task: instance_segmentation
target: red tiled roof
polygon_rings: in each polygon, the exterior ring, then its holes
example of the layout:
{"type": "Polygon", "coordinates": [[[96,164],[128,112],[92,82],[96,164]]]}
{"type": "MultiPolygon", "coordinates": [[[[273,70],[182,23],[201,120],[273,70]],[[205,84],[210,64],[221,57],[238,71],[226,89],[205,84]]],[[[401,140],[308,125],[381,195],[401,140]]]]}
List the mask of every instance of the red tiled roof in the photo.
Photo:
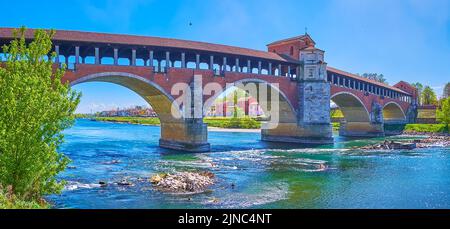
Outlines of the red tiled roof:
{"type": "Polygon", "coordinates": [[[416,88],[409,83],[405,81],[402,80],[400,81],[393,86],[400,86],[402,84],[408,88],[414,90],[416,90],[416,88]]]}
{"type": "MultiPolygon", "coordinates": [[[[288,62],[293,62],[290,60],[286,59],[275,53],[232,46],[202,42],[177,39],[144,36],[130,35],[114,34],[90,32],[59,30],[57,30],[53,40],[62,41],[67,41],[90,42],[96,43],[119,44],[151,46],[166,47],[179,48],[203,51],[222,53],[226,54],[237,55],[260,58],[277,61],[288,62]]],[[[12,38],[12,32],[13,28],[0,28],[0,38],[12,38]]],[[[28,38],[32,38],[34,29],[27,29],[26,36],[28,38]]]]}
{"type": "Polygon", "coordinates": [[[271,46],[276,44],[280,44],[285,42],[289,42],[295,40],[299,40],[304,38],[308,38],[309,39],[315,44],[314,40],[308,35],[310,34],[304,34],[306,35],[302,35],[289,38],[276,41],[269,44],[267,44],[267,46],[271,46]]]}
{"type": "Polygon", "coordinates": [[[348,77],[362,81],[376,85],[395,91],[409,95],[411,95],[410,94],[400,89],[383,83],[373,80],[369,79],[347,72],[331,67],[327,66],[327,71],[333,72],[337,74],[343,75],[348,77]]]}

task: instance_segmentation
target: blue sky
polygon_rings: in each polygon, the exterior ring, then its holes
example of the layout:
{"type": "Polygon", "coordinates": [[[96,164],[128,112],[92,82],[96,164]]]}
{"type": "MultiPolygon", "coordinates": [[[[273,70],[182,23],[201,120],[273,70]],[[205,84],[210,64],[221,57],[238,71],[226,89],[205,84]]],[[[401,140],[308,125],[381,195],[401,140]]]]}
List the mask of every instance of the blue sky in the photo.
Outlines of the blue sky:
{"type": "MultiPolygon", "coordinates": [[[[198,1],[146,1],[142,0],[48,1],[36,2],[8,1],[7,10],[2,11],[1,27],[17,27],[23,25],[32,28],[48,28],[145,35],[187,39],[239,46],[262,50],[266,49],[265,45],[273,41],[305,33],[305,27],[316,42],[318,47],[326,51],[326,60],[330,66],[355,73],[372,72],[383,73],[391,84],[401,80],[412,82],[420,82],[434,88],[438,95],[442,95],[443,85],[450,80],[450,0],[365,0],[267,1],[210,0],[198,1]]],[[[86,83],[74,87],[84,94],[77,112],[87,112],[133,105],[144,105],[145,101],[126,88],[105,83],[86,83]]]]}

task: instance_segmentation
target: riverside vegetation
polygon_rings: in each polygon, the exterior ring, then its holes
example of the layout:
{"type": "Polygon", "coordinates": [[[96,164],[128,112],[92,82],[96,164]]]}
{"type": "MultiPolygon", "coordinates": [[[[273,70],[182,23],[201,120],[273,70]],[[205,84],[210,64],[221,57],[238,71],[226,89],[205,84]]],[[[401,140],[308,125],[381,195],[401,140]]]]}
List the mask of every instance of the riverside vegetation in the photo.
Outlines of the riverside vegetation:
{"type": "Polygon", "coordinates": [[[62,84],[61,79],[64,74],[64,68],[56,69],[52,60],[56,57],[55,53],[51,52],[53,31],[35,30],[33,42],[25,42],[25,27],[14,31],[14,38],[10,44],[3,47],[3,53],[8,53],[5,60],[0,67],[0,188],[0,208],[49,208],[42,196],[61,192],[65,182],[56,179],[56,175],[65,169],[70,160],[65,155],[57,151],[63,140],[61,131],[71,126],[74,120],[74,112],[79,102],[80,94],[72,90],[68,84],[62,84]]]}
{"type": "MultiPolygon", "coordinates": [[[[248,117],[237,118],[231,117],[233,118],[223,117],[208,117],[204,119],[204,123],[211,127],[226,128],[249,129],[257,129],[261,127],[261,123],[255,119],[248,117]]],[[[94,117],[93,120],[98,121],[113,122],[134,124],[149,125],[160,125],[160,122],[158,118],[150,117],[94,117]]]]}
{"type": "MultiPolygon", "coordinates": [[[[217,117],[208,117],[204,119],[204,123],[211,127],[226,128],[249,129],[256,129],[261,128],[261,122],[255,119],[248,117],[239,118],[217,117]]],[[[443,124],[407,124],[402,127],[405,134],[424,133],[448,133],[449,125],[443,124]]],[[[123,123],[135,124],[148,125],[160,125],[160,122],[158,118],[150,117],[94,117],[93,120],[98,121],[112,122],[123,123]]],[[[339,130],[340,123],[335,122],[331,124],[333,125],[333,130],[339,130]]]]}
{"type": "MultiPolygon", "coordinates": [[[[441,124],[416,124],[396,125],[392,126],[405,134],[430,134],[434,133],[439,134],[449,134],[450,116],[450,98],[446,98],[441,101],[441,107],[436,111],[436,115],[441,124]]],[[[258,118],[252,118],[247,116],[241,117],[237,117],[234,114],[233,117],[208,117],[204,118],[204,123],[211,127],[226,128],[249,129],[256,129],[261,128],[261,123],[258,118]]],[[[147,125],[160,125],[159,119],[155,117],[93,117],[92,120],[100,121],[147,125]]],[[[331,114],[332,118],[344,118],[344,116],[339,109],[333,109],[331,114]]],[[[340,122],[333,122],[332,126],[335,131],[339,130],[340,126],[340,122]]],[[[88,115],[77,115],[78,118],[88,118],[88,115]]],[[[393,127],[387,127],[388,129],[393,127]]]]}

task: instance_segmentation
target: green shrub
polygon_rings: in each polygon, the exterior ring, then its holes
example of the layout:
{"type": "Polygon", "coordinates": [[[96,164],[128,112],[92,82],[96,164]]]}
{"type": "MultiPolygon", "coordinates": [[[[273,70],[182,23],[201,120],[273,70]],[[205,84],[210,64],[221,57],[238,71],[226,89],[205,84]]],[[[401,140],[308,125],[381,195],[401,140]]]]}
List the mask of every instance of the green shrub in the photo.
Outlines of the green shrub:
{"type": "MultiPolygon", "coordinates": [[[[211,127],[228,128],[253,129],[257,129],[261,127],[261,123],[253,118],[247,117],[238,118],[220,117],[208,117],[204,119],[204,123],[209,124],[207,125],[211,127]]],[[[160,121],[158,118],[140,117],[95,117],[95,120],[100,121],[113,122],[128,123],[137,124],[156,125],[160,125],[160,121]]]]}
{"type": "Polygon", "coordinates": [[[36,200],[26,201],[20,199],[15,196],[12,190],[12,188],[10,185],[5,191],[0,185],[0,209],[36,209],[47,208],[51,207],[43,200],[37,201],[36,200]]]}
{"type": "MultiPolygon", "coordinates": [[[[52,58],[43,58],[51,52],[52,46],[51,38],[54,32],[48,33],[43,30],[35,30],[34,39],[31,43],[25,41],[25,29],[21,29],[19,33],[15,32],[15,38],[10,44],[3,47],[3,52],[9,54],[4,64],[0,69],[0,182],[4,187],[9,186],[15,197],[20,200],[33,201],[39,201],[43,195],[58,193],[62,190],[63,182],[57,180],[56,176],[59,172],[63,171],[69,162],[68,158],[57,150],[64,139],[61,131],[73,125],[74,114],[80,95],[71,89],[69,85],[61,82],[65,69],[54,69],[52,58]]],[[[56,57],[54,52],[51,57],[56,57]]]]}
{"type": "Polygon", "coordinates": [[[441,102],[441,105],[439,109],[438,109],[436,113],[439,121],[444,124],[450,124],[450,97],[445,99],[444,98],[441,102]]]}
{"type": "Polygon", "coordinates": [[[340,126],[340,123],[338,122],[333,122],[332,125],[333,130],[339,130],[340,126]]]}
{"type": "Polygon", "coordinates": [[[127,123],[134,124],[153,125],[160,125],[160,121],[159,118],[153,117],[95,117],[94,119],[98,121],[113,122],[127,123]]]}
{"type": "Polygon", "coordinates": [[[239,118],[215,117],[209,117],[204,119],[204,123],[209,124],[207,125],[213,127],[226,128],[230,128],[249,129],[257,129],[261,127],[261,123],[252,118],[248,117],[239,118]]]}
{"type": "Polygon", "coordinates": [[[404,131],[407,132],[418,132],[437,133],[442,133],[449,132],[449,126],[444,124],[407,124],[405,127],[404,131]]]}

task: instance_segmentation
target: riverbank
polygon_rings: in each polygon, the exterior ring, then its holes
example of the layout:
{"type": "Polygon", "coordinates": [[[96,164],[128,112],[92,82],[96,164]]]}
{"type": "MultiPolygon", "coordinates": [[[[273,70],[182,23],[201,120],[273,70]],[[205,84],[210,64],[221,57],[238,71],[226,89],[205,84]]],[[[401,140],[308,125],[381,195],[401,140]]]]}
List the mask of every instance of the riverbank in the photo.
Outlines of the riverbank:
{"type": "Polygon", "coordinates": [[[107,122],[120,123],[134,124],[145,125],[160,125],[160,121],[158,118],[154,117],[92,117],[94,118],[90,118],[90,120],[95,121],[107,122]]]}
{"type": "MultiPolygon", "coordinates": [[[[242,130],[246,129],[253,130],[259,130],[261,126],[261,122],[249,117],[236,118],[220,117],[208,117],[203,119],[204,123],[208,125],[208,127],[221,128],[225,129],[242,130]]],[[[96,121],[108,122],[119,123],[136,124],[143,125],[149,125],[160,126],[160,120],[155,117],[94,117],[89,120],[96,121]]],[[[214,131],[220,131],[217,129],[211,129],[214,131]]]]}
{"type": "MultiPolygon", "coordinates": [[[[208,125],[208,129],[212,131],[223,132],[252,132],[250,133],[260,132],[261,122],[255,119],[247,117],[240,118],[218,117],[208,117],[204,119],[204,123],[208,125]]],[[[399,125],[385,124],[386,131],[393,131],[398,134],[413,135],[448,135],[450,127],[443,124],[403,124],[399,125]]],[[[144,125],[159,126],[160,122],[158,118],[154,117],[94,117],[89,120],[97,121],[118,123],[122,123],[144,125]]],[[[333,131],[338,131],[340,127],[340,123],[336,122],[332,122],[333,131]]]]}
{"type": "Polygon", "coordinates": [[[28,201],[22,200],[18,198],[13,194],[11,189],[9,188],[3,188],[0,184],[0,209],[46,209],[50,208],[50,205],[42,199],[40,203],[39,203],[35,201],[28,201]]]}
{"type": "MultiPolygon", "coordinates": [[[[384,127],[386,132],[394,132],[398,134],[411,135],[441,135],[447,136],[449,135],[450,125],[440,124],[385,124],[384,127]]],[[[340,123],[338,122],[333,122],[332,124],[333,130],[338,131],[340,127],[340,123]]]]}
{"type": "Polygon", "coordinates": [[[354,147],[351,149],[374,150],[412,150],[418,148],[444,147],[450,147],[450,136],[444,136],[432,135],[422,139],[406,140],[400,140],[392,141],[385,140],[384,142],[376,144],[368,145],[360,147],[354,147]]]}
{"type": "Polygon", "coordinates": [[[230,128],[212,127],[208,126],[208,131],[217,132],[233,132],[250,133],[260,133],[261,131],[261,129],[250,129],[234,128],[230,128]]]}
{"type": "Polygon", "coordinates": [[[449,125],[441,124],[406,124],[403,131],[404,134],[416,135],[429,134],[449,135],[449,125]]]}

